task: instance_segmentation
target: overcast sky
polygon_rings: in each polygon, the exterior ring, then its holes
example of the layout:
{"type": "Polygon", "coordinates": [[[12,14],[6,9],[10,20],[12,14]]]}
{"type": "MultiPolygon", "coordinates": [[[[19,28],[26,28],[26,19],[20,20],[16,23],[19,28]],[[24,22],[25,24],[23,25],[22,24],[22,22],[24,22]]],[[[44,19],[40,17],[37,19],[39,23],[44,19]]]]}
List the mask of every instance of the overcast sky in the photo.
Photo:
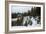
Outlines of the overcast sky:
{"type": "Polygon", "coordinates": [[[23,13],[28,11],[29,9],[30,11],[32,7],[30,6],[12,6],[11,10],[13,14],[14,13],[23,13]]]}

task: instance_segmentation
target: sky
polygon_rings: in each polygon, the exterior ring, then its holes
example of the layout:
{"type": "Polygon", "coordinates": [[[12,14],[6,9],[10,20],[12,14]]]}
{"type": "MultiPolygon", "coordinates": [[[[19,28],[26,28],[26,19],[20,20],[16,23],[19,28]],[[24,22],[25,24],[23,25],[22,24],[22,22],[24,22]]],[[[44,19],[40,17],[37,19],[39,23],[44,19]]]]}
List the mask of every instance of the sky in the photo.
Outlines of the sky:
{"type": "Polygon", "coordinates": [[[29,9],[30,11],[32,7],[30,6],[12,6],[11,10],[13,14],[14,13],[21,13],[28,12],[29,9]]]}

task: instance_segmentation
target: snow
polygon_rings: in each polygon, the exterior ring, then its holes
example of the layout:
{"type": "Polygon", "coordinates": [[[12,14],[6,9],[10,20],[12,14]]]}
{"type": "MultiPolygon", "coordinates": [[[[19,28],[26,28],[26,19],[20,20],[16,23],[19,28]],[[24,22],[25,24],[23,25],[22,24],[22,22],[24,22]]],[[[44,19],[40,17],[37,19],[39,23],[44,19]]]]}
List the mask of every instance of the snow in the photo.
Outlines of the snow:
{"type": "Polygon", "coordinates": [[[39,26],[41,25],[39,24],[37,24],[37,19],[36,21],[33,17],[30,19],[29,16],[26,16],[25,18],[24,16],[23,23],[24,26],[26,20],[27,22],[28,23],[27,17],[29,19],[32,21],[32,25],[28,24],[28,28],[30,26],[34,26],[32,27],[36,26],[34,27],[39,26]]]}

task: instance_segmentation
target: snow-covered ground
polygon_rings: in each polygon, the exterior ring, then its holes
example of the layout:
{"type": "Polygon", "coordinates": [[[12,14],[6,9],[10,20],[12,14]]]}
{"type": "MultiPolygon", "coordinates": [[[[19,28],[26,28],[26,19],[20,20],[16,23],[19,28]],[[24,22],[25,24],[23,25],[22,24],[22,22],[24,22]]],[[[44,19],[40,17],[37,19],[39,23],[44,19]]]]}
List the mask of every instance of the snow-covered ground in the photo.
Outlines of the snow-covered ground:
{"type": "Polygon", "coordinates": [[[23,26],[27,20],[27,24],[29,20],[32,21],[32,25],[28,24],[28,26],[40,26],[40,24],[37,24],[37,20],[33,19],[35,18],[33,17],[30,18],[31,17],[27,16],[25,18],[24,16],[23,22],[23,26]],[[28,21],[27,19],[28,17],[28,21]]]}
{"type": "MultiPolygon", "coordinates": [[[[23,16],[23,20],[22,24],[23,26],[32,27],[32,26],[35,27],[33,26],[37,27],[41,25],[37,20],[39,20],[37,15],[35,19],[33,16],[25,16],[24,18],[23,16]],[[30,22],[29,23],[29,21],[30,21],[30,22]],[[37,24],[38,23],[40,24],[37,24]]],[[[12,21],[17,21],[19,19],[20,20],[22,18],[14,18],[16,19],[12,19],[12,21]]],[[[20,24],[21,24],[21,23],[20,22],[20,24]]]]}

